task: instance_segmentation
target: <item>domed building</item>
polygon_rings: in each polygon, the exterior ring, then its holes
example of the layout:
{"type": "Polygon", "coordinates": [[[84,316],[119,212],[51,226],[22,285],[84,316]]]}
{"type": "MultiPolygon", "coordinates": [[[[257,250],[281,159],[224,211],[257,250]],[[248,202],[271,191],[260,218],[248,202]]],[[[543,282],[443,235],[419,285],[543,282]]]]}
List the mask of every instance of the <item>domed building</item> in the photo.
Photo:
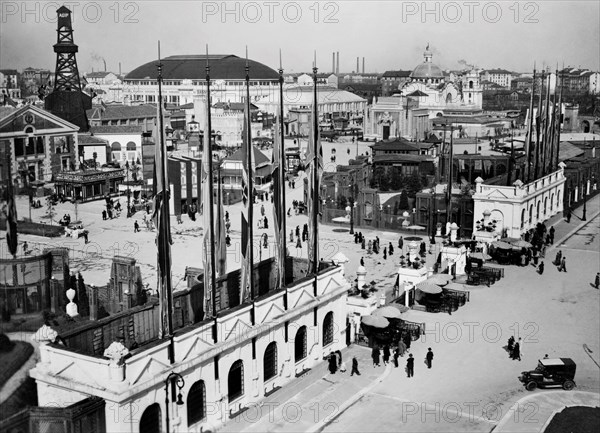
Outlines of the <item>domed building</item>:
{"type": "Polygon", "coordinates": [[[423,57],[423,62],[417,65],[410,75],[409,80],[399,89],[400,93],[390,97],[381,97],[373,105],[369,113],[367,122],[370,126],[369,131],[385,139],[389,138],[402,137],[411,140],[422,140],[429,137],[432,130],[431,119],[452,115],[471,116],[482,112],[482,88],[480,84],[479,74],[474,70],[463,72],[453,80],[446,76],[440,67],[433,63],[433,54],[427,45],[423,57]]]}
{"type": "MultiPolygon", "coordinates": [[[[206,70],[207,60],[210,67],[211,95],[213,103],[237,103],[245,101],[245,92],[246,62],[248,62],[250,79],[250,92],[252,100],[255,101],[277,93],[279,75],[274,69],[254,60],[242,58],[231,54],[225,55],[218,55],[177,55],[168,57],[161,60],[163,67],[162,71],[163,81],[162,91],[167,103],[182,105],[192,103],[195,98],[204,98],[206,91],[206,70]]],[[[122,96],[119,102],[130,103],[155,103],[158,93],[157,74],[157,61],[153,60],[134,69],[125,76],[122,86],[122,96]]]]}

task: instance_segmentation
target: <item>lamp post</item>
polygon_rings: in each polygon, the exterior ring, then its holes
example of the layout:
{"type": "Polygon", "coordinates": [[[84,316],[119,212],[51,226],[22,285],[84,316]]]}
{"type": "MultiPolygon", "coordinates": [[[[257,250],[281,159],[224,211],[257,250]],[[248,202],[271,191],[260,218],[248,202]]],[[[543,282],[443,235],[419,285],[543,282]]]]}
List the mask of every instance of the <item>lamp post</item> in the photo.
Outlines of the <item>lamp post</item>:
{"type": "Polygon", "coordinates": [[[586,221],[586,213],[587,209],[586,207],[587,199],[586,201],[587,195],[587,180],[585,180],[583,186],[582,192],[583,200],[583,210],[582,221],[586,221]]]}
{"type": "Polygon", "coordinates": [[[129,170],[130,166],[129,165],[129,161],[127,160],[125,165],[126,171],[126,182],[125,180],[126,186],[127,206],[127,218],[131,218],[130,203],[130,199],[129,178],[129,170]]]}
{"type": "Polygon", "coordinates": [[[350,230],[349,234],[354,234],[354,216],[353,218],[355,202],[354,191],[354,183],[348,186],[351,188],[351,192],[350,213],[350,230]]]}
{"type": "Polygon", "coordinates": [[[175,397],[175,384],[179,391],[176,398],[176,403],[179,407],[184,404],[182,398],[181,389],[184,387],[185,383],[184,379],[179,373],[171,372],[167,377],[165,381],[165,399],[166,421],[166,432],[170,433],[170,427],[169,404],[169,383],[172,387],[172,394],[173,400],[175,397]]]}

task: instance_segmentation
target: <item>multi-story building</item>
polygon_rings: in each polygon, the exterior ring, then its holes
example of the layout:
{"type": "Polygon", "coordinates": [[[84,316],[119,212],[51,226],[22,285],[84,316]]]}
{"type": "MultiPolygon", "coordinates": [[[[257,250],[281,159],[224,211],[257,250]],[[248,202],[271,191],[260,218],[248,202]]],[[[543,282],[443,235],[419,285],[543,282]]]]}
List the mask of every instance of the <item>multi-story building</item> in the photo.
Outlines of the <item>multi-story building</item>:
{"type": "Polygon", "coordinates": [[[510,88],[512,79],[514,74],[508,70],[502,69],[490,69],[482,71],[480,75],[482,80],[489,81],[497,84],[505,88],[510,88]]]}
{"type": "Polygon", "coordinates": [[[26,105],[18,109],[13,110],[0,119],[0,138],[10,150],[8,154],[11,177],[21,187],[25,186],[28,181],[49,182],[60,172],[75,170],[77,159],[77,136],[78,127],[34,105],[26,105]]]}
{"type": "Polygon", "coordinates": [[[412,71],[408,70],[392,70],[384,72],[381,78],[381,96],[389,96],[399,91],[410,79],[410,75],[412,71]]]}
{"type": "Polygon", "coordinates": [[[21,92],[19,80],[19,74],[16,70],[8,69],[0,69],[0,96],[1,98],[0,103],[4,103],[4,100],[7,95],[9,99],[21,98],[21,92]]]}
{"type": "MultiPolygon", "coordinates": [[[[143,131],[149,131],[153,130],[157,116],[157,108],[156,104],[144,104],[131,106],[120,104],[103,104],[96,105],[91,109],[87,111],[87,116],[91,127],[98,126],[120,126],[139,125],[143,131]]],[[[169,113],[164,110],[165,124],[169,124],[169,113]]]]}
{"type": "MultiPolygon", "coordinates": [[[[206,75],[207,55],[181,55],[172,56],[162,59],[162,74],[163,78],[162,93],[167,103],[182,105],[193,102],[195,98],[206,99],[206,75]]],[[[211,96],[213,103],[222,102],[244,102],[246,98],[245,82],[246,72],[246,59],[241,58],[234,55],[208,55],[208,62],[210,67],[211,89],[211,96]]],[[[156,98],[158,93],[156,61],[151,61],[134,69],[126,75],[120,88],[121,102],[129,104],[139,104],[156,102],[156,98]]],[[[248,60],[250,79],[250,94],[253,102],[271,95],[279,93],[279,74],[268,66],[253,60],[248,60]]]]}
{"type": "Polygon", "coordinates": [[[594,72],[587,69],[583,69],[567,67],[560,71],[559,70],[559,75],[562,81],[564,91],[571,93],[583,93],[600,94],[600,72],[594,72]]]}

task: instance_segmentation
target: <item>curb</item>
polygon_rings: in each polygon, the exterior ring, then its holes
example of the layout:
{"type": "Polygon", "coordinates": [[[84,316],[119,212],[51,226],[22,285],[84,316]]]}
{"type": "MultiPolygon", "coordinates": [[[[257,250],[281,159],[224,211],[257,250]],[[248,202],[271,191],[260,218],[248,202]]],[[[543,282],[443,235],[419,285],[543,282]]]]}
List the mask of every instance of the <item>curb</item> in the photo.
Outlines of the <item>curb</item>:
{"type": "Polygon", "coordinates": [[[570,239],[577,232],[590,223],[599,215],[600,215],[600,210],[599,210],[584,221],[579,225],[569,232],[559,240],[554,243],[552,247],[556,248],[570,239]]]}

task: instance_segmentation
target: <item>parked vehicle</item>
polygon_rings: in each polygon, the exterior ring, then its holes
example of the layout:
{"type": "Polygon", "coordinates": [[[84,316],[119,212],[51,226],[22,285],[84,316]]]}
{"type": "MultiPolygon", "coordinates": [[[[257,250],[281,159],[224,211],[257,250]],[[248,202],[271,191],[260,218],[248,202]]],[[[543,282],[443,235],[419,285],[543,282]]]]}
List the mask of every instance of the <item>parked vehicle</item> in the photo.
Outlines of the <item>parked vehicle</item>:
{"type": "Polygon", "coordinates": [[[542,388],[560,386],[566,390],[571,390],[576,386],[574,380],[576,369],[576,364],[571,358],[555,358],[553,359],[544,359],[540,360],[535,370],[523,372],[519,379],[524,385],[527,390],[532,391],[538,387],[542,388]]]}

